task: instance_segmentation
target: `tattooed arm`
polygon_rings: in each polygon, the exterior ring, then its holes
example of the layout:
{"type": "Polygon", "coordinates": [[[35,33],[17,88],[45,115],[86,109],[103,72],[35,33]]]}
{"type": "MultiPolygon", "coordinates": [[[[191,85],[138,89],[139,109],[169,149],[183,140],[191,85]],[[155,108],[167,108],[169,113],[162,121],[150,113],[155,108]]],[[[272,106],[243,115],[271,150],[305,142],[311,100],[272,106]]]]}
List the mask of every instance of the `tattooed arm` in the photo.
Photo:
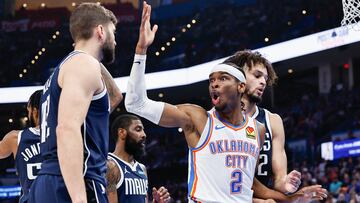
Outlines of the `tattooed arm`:
{"type": "Polygon", "coordinates": [[[107,194],[109,201],[109,203],[118,203],[117,190],[117,185],[121,179],[121,176],[120,171],[116,164],[113,160],[109,159],[108,158],[107,165],[107,169],[106,178],[108,183],[106,189],[107,194]]]}

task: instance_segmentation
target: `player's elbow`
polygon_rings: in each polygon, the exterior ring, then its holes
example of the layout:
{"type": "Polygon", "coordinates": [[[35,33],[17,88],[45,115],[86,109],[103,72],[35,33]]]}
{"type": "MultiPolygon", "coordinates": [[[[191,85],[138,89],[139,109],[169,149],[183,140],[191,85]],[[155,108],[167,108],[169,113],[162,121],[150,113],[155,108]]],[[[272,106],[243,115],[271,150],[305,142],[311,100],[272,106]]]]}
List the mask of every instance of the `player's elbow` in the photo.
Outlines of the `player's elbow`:
{"type": "Polygon", "coordinates": [[[123,94],[122,96],[121,92],[117,92],[119,93],[112,98],[111,99],[111,109],[115,109],[120,103],[123,99],[123,94]]]}
{"type": "Polygon", "coordinates": [[[141,107],[141,103],[143,103],[136,94],[131,93],[127,93],[126,97],[125,98],[125,107],[127,111],[131,113],[136,113],[134,114],[138,113],[138,112],[141,107]]]}

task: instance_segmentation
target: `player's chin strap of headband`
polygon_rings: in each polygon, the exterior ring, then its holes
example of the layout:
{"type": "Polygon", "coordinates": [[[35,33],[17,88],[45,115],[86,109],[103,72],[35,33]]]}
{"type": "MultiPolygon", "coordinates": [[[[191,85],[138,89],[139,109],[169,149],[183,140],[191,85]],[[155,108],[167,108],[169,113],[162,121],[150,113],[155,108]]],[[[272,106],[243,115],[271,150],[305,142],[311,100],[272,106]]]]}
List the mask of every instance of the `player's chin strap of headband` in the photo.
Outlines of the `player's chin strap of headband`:
{"type": "Polygon", "coordinates": [[[236,78],[241,82],[246,83],[246,80],[244,74],[238,69],[230,65],[226,64],[218,64],[211,70],[210,74],[211,74],[215,72],[225,72],[235,77],[236,78]]]}

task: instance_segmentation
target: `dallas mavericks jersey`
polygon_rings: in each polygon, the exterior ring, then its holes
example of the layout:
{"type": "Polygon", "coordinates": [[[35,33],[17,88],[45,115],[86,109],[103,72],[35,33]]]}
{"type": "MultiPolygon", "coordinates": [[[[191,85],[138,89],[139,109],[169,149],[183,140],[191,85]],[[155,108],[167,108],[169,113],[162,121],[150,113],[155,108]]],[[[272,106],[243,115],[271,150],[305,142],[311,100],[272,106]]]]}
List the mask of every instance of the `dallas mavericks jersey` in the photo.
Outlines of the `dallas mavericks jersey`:
{"type": "Polygon", "coordinates": [[[148,188],[148,180],[146,175],[140,163],[136,162],[133,166],[117,157],[115,154],[109,153],[109,159],[112,159],[116,164],[119,169],[121,177],[120,181],[116,185],[117,190],[118,202],[125,203],[146,203],[146,199],[148,188]]]}
{"type": "Polygon", "coordinates": [[[25,201],[29,192],[30,187],[33,181],[36,177],[41,167],[42,158],[40,154],[40,130],[35,128],[28,128],[19,132],[18,137],[18,147],[15,159],[15,164],[20,181],[22,189],[22,195],[20,199],[20,203],[21,202],[25,201]]]}
{"type": "Polygon", "coordinates": [[[252,117],[252,118],[256,118],[256,120],[264,125],[266,129],[265,133],[264,142],[263,146],[260,152],[259,158],[259,162],[256,174],[256,178],[262,183],[266,186],[270,188],[273,188],[273,183],[272,174],[273,176],[272,167],[272,134],[271,127],[269,119],[269,111],[265,109],[258,107],[256,107],[256,111],[252,117]]]}
{"type": "MultiPolygon", "coordinates": [[[[83,144],[84,157],[83,164],[84,171],[83,172],[84,177],[90,179],[98,181],[105,186],[105,180],[106,164],[108,149],[108,144],[109,106],[110,108],[106,87],[102,92],[93,96],[85,119],[81,129],[83,144]]],[[[58,83],[58,77],[61,66],[64,62],[76,54],[83,53],[79,51],[73,51],[59,64],[44,86],[43,93],[41,100],[42,107],[41,118],[41,148],[44,158],[41,170],[39,174],[61,175],[57,151],[56,131],[58,115],[58,108],[61,89],[58,83]]]]}
{"type": "Polygon", "coordinates": [[[188,186],[188,192],[189,202],[224,202],[229,203],[252,202],[253,190],[252,192],[253,179],[260,148],[260,138],[257,124],[255,119],[245,118],[244,122],[239,126],[235,126],[221,119],[214,108],[208,112],[208,120],[196,148],[189,149],[189,163],[188,186]]]}

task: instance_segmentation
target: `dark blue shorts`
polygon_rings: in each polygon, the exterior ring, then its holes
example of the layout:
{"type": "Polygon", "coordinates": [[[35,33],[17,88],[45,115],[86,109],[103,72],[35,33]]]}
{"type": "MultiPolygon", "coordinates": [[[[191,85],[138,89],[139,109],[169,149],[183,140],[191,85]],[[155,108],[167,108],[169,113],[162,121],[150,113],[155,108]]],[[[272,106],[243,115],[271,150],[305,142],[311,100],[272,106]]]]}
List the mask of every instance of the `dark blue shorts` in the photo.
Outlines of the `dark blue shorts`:
{"type": "MultiPolygon", "coordinates": [[[[46,203],[44,202],[53,203],[67,203],[72,201],[68,193],[62,176],[50,175],[39,175],[34,181],[31,186],[28,199],[28,203],[46,203]]],[[[98,182],[89,179],[85,179],[85,183],[87,196],[87,201],[90,203],[107,203],[108,201],[105,191],[105,187],[98,182]]]]}

